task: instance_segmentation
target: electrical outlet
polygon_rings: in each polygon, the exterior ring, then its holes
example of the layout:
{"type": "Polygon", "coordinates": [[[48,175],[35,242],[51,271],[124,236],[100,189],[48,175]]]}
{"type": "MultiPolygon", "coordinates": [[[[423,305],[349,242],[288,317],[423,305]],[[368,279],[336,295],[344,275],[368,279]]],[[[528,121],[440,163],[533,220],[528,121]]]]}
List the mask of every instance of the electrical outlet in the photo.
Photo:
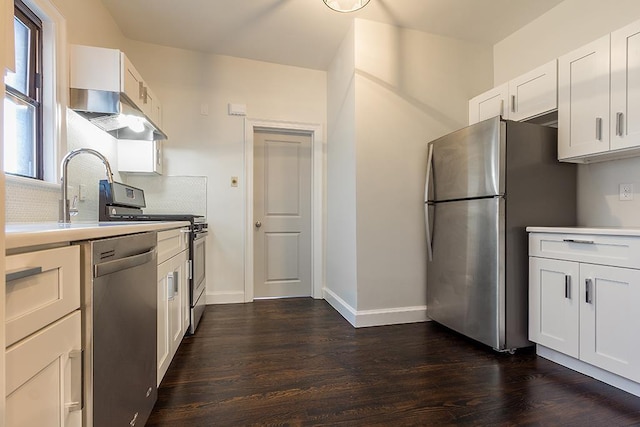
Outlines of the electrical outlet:
{"type": "Polygon", "coordinates": [[[633,184],[620,184],[619,187],[619,200],[622,201],[629,201],[634,199],[634,189],[633,184]]]}

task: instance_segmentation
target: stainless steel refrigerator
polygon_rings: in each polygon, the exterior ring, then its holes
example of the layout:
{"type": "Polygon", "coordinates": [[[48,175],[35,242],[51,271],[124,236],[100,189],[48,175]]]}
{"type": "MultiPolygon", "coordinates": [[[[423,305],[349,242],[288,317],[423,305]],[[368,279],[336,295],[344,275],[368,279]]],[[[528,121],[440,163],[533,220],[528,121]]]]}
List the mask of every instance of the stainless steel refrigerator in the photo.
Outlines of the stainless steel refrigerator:
{"type": "Polygon", "coordinates": [[[425,200],[425,214],[427,237],[427,316],[436,322],[500,351],[509,351],[531,345],[527,338],[528,300],[528,241],[525,226],[571,226],[576,224],[576,165],[557,162],[557,129],[525,123],[502,120],[496,117],[459,130],[429,143],[425,200]]]}

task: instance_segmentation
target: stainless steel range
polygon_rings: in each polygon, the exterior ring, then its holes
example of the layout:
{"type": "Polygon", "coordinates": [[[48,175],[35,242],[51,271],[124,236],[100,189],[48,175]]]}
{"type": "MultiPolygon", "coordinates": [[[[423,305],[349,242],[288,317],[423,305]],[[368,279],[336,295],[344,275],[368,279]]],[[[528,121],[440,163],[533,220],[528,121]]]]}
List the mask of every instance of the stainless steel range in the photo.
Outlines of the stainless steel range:
{"type": "Polygon", "coordinates": [[[99,221],[189,221],[190,225],[189,262],[190,267],[189,276],[190,302],[191,308],[189,333],[194,334],[204,312],[205,305],[206,271],[205,267],[206,253],[206,236],[208,232],[208,225],[204,216],[189,214],[153,214],[143,213],[142,208],[146,207],[144,190],[117,182],[110,183],[104,179],[100,183],[99,200],[99,221]]]}

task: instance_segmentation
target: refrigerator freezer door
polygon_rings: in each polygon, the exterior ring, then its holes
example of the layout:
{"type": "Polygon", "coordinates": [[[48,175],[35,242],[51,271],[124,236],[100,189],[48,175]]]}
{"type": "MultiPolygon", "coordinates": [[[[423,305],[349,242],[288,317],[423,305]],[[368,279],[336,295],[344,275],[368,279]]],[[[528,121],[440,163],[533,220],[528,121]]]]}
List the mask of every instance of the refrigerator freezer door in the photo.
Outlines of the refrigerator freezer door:
{"type": "Polygon", "coordinates": [[[429,216],[432,222],[433,260],[427,263],[427,314],[431,319],[467,336],[497,349],[504,349],[505,290],[504,265],[505,254],[504,233],[504,199],[500,197],[429,204],[429,216]]]}
{"type": "Polygon", "coordinates": [[[504,153],[505,140],[504,123],[497,117],[459,130],[429,143],[433,151],[431,162],[428,168],[431,172],[426,182],[433,188],[427,188],[427,201],[443,201],[492,196],[504,194],[504,179],[501,173],[504,169],[505,160],[504,153]]]}

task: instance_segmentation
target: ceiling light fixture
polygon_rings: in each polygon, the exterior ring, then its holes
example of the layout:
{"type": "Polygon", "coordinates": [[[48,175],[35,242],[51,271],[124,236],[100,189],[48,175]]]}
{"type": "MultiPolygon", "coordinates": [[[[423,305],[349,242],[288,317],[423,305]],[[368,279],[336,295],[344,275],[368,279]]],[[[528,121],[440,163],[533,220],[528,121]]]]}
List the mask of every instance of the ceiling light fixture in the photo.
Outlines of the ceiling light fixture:
{"type": "Polygon", "coordinates": [[[361,9],[367,5],[370,0],[323,0],[326,5],[333,10],[344,13],[357,11],[361,9]]]}

